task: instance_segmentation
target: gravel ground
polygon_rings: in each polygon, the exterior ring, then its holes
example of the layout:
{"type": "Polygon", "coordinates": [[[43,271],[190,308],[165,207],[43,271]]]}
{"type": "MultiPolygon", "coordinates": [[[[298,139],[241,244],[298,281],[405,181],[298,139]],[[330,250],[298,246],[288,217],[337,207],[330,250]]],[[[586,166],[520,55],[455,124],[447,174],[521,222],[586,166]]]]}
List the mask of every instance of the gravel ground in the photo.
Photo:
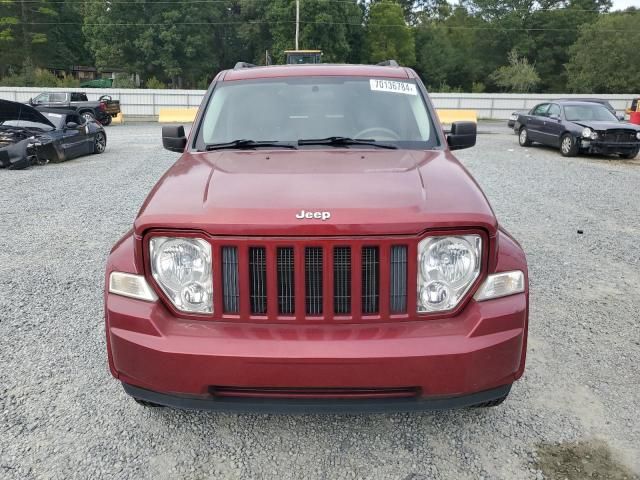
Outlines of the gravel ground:
{"type": "Polygon", "coordinates": [[[519,148],[516,137],[501,125],[486,125],[485,130],[501,132],[479,136],[478,147],[458,153],[488,195],[502,224],[523,242],[531,268],[530,344],[527,371],[505,404],[494,409],[415,414],[355,416],[272,416],[211,414],[139,408],[107,373],[102,312],[103,269],[109,248],[129,227],[148,190],[178,156],[161,149],[159,125],[110,126],[108,151],[103,155],[17,172],[0,170],[0,479],[60,478],[329,479],[503,479],[584,478],[569,468],[554,474],[554,459],[579,444],[578,465],[597,457],[604,478],[634,477],[621,465],[640,472],[639,370],[640,246],[640,161],[622,162],[599,158],[566,159],[550,148],[519,148]]]}

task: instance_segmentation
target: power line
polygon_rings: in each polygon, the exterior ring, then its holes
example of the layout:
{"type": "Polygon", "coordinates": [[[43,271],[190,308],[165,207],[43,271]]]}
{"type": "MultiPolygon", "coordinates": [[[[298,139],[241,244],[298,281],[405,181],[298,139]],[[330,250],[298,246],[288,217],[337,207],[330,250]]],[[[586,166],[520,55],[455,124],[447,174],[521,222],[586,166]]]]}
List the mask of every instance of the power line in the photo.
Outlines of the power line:
{"type": "MultiPolygon", "coordinates": [[[[226,4],[230,5],[242,2],[267,3],[271,0],[158,0],[147,3],[141,3],[136,0],[48,0],[47,4],[94,4],[101,3],[107,5],[146,5],[151,6],[160,4],[163,5],[173,5],[178,6],[188,4],[226,4]]],[[[559,11],[600,13],[608,13],[600,9],[576,9],[569,7],[539,7],[530,9],[523,8],[519,9],[494,9],[509,13],[514,13],[523,12],[532,13],[544,11],[550,11],[554,12],[559,11]]],[[[332,3],[357,5],[360,3],[355,0],[322,0],[323,2],[332,3]]],[[[40,3],[44,0],[20,0],[24,3],[40,3]]],[[[450,5],[454,9],[460,7],[459,5],[450,5]]],[[[315,0],[305,0],[312,3],[315,0]]]]}
{"type": "MultiPolygon", "coordinates": [[[[72,22],[27,22],[22,24],[31,25],[47,25],[82,26],[145,27],[143,26],[162,27],[187,26],[213,26],[236,25],[259,24],[295,24],[295,20],[280,20],[274,21],[256,20],[240,21],[182,22],[177,23],[159,22],[148,22],[140,23],[124,22],[94,23],[72,22]]],[[[498,31],[555,32],[578,31],[578,29],[555,28],[500,27],[460,26],[449,26],[445,24],[422,24],[416,28],[431,28],[459,30],[498,31]]],[[[374,24],[339,22],[311,21],[300,20],[300,24],[308,24],[338,26],[379,27],[386,28],[409,28],[408,24],[374,24]]],[[[595,31],[605,33],[623,33],[628,34],[633,33],[640,34],[640,30],[595,29],[595,31]]]]}

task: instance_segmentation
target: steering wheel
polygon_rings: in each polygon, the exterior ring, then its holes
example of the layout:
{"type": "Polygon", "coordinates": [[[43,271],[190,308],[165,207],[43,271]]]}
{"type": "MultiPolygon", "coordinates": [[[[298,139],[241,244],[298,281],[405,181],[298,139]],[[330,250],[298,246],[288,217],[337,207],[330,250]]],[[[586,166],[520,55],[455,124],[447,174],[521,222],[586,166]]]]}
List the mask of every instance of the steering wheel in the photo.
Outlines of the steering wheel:
{"type": "Polygon", "coordinates": [[[400,140],[399,135],[394,131],[390,129],[382,127],[372,127],[363,130],[357,133],[354,138],[358,139],[361,138],[374,138],[377,140],[400,140]],[[382,133],[381,138],[377,138],[376,136],[367,137],[375,132],[382,133]]]}

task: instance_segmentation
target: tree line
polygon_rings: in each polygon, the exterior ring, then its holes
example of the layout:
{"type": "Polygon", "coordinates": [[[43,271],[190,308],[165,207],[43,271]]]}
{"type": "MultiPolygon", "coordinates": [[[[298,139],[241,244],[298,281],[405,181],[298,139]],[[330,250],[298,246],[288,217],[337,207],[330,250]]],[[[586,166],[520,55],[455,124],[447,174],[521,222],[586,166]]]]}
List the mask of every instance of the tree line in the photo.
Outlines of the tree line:
{"type": "MultiPolygon", "coordinates": [[[[392,58],[415,69],[432,91],[494,92],[498,91],[531,92],[631,93],[640,91],[640,10],[631,8],[623,12],[610,12],[612,0],[461,0],[454,5],[445,0],[300,0],[300,48],[323,50],[323,62],[373,63],[392,58]]],[[[72,65],[89,65],[101,70],[124,72],[120,86],[125,86],[134,73],[146,87],[205,88],[217,71],[243,61],[264,65],[269,57],[276,63],[284,62],[284,50],[294,48],[295,0],[0,0],[0,84],[30,84],[50,82],[72,86],[74,79],[52,75],[49,70],[66,70],[72,65]]]]}

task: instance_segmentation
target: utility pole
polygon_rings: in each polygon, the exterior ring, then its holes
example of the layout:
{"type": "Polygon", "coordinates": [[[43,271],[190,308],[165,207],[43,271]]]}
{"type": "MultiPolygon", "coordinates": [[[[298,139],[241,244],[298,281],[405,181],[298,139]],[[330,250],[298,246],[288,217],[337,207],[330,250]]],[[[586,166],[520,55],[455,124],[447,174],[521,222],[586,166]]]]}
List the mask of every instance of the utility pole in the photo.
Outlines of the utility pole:
{"type": "Polygon", "coordinates": [[[300,0],[296,0],[296,20],[295,41],[295,50],[299,50],[299,16],[300,4],[300,0]]]}

